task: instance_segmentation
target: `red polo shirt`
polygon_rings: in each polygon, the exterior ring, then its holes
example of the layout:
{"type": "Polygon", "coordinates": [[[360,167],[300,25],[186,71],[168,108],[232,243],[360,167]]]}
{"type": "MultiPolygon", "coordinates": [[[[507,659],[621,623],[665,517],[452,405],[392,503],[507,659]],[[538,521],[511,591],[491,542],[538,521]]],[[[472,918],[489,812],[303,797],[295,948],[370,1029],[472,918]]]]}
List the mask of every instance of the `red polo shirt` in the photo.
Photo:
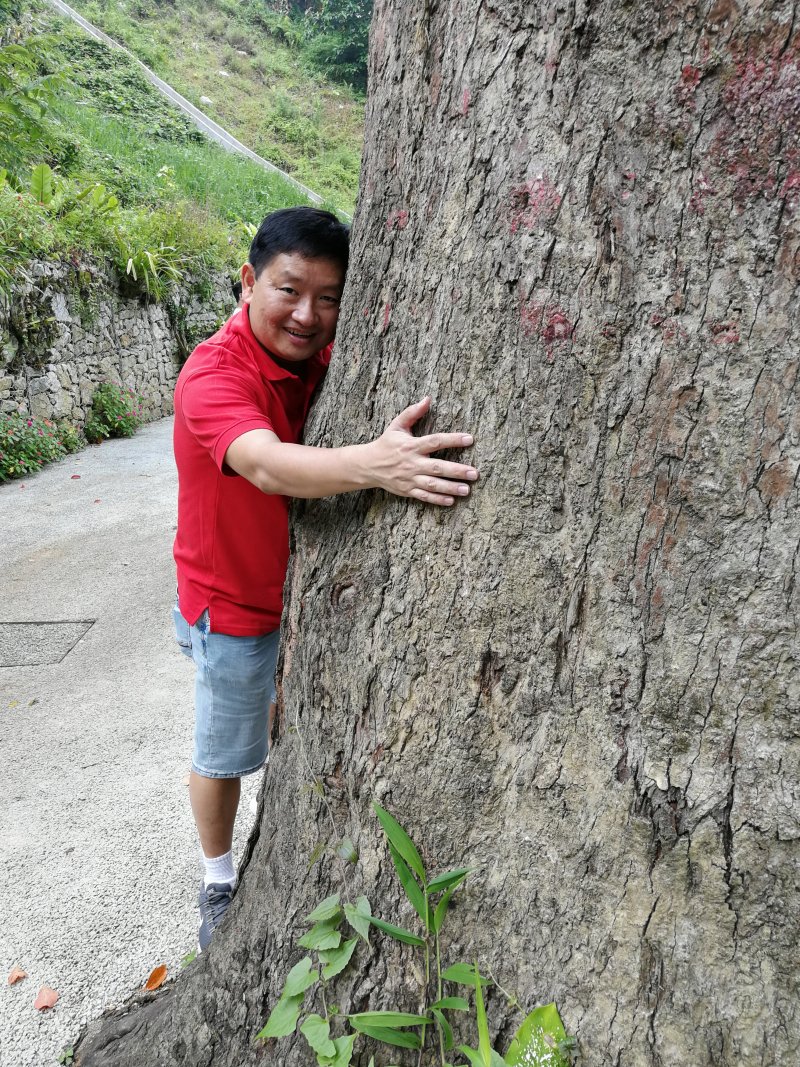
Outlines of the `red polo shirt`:
{"type": "Polygon", "coordinates": [[[180,372],[175,391],[174,451],[178,472],[178,526],[174,546],[181,613],[192,624],[208,607],[212,631],[239,636],[259,635],[276,629],[280,623],[283,587],[289,554],[287,497],[266,494],[222,464],[229,445],[244,432],[260,428],[270,429],[284,442],[299,442],[313,392],[328,368],[332,345],[291,370],[275,361],[253,335],[249,321],[249,309],[245,305],[210,339],[198,345],[180,372]]]}

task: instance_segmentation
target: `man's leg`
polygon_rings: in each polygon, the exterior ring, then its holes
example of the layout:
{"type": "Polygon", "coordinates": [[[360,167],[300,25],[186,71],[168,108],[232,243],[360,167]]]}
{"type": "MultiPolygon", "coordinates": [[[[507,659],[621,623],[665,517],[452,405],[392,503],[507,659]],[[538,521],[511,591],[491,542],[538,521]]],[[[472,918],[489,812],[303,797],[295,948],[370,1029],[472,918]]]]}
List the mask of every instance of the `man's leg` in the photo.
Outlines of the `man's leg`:
{"type": "Polygon", "coordinates": [[[211,632],[206,613],[191,629],[192,653],[197,668],[195,698],[195,743],[190,781],[190,800],[203,854],[204,878],[199,897],[201,918],[200,947],[205,949],[228,908],[236,885],[236,876],[232,853],[233,831],[240,798],[242,775],[252,773],[264,766],[268,751],[268,710],[274,690],[273,682],[278,646],[278,632],[260,637],[238,637],[211,632]]]}
{"type": "Polygon", "coordinates": [[[202,850],[205,857],[219,857],[231,851],[233,838],[233,832],[241,791],[241,778],[207,778],[192,770],[190,776],[189,791],[192,810],[197,828],[202,850]]]}

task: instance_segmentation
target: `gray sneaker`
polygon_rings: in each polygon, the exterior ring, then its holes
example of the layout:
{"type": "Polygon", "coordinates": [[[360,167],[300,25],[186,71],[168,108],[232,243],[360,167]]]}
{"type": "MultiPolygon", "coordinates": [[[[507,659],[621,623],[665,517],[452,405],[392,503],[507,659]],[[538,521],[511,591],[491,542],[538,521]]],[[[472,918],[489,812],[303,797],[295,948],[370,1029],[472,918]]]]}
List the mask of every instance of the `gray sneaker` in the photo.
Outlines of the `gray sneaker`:
{"type": "Polygon", "coordinates": [[[201,952],[206,950],[210,942],[215,929],[220,925],[230,905],[235,888],[230,883],[210,884],[207,888],[201,883],[198,902],[201,919],[201,924],[198,937],[199,948],[201,952]]]}

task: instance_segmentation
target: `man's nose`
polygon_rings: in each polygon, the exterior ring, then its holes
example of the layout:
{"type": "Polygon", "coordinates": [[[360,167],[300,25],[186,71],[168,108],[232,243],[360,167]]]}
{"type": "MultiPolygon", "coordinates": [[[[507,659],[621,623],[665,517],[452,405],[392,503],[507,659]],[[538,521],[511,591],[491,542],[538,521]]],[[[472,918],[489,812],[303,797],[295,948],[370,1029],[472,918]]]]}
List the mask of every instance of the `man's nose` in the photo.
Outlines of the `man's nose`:
{"type": "Polygon", "coordinates": [[[309,297],[300,300],[294,308],[293,317],[299,322],[305,325],[309,325],[314,323],[316,316],[316,312],[313,299],[309,297]]]}

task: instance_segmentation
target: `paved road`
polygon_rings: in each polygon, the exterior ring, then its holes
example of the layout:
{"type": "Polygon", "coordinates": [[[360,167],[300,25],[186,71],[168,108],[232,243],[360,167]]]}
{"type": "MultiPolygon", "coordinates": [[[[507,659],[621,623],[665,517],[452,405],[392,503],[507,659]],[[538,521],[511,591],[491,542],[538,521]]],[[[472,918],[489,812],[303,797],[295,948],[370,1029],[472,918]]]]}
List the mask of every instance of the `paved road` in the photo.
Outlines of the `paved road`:
{"type": "MultiPolygon", "coordinates": [[[[0,758],[4,778],[0,804],[0,907],[0,1066],[5,1067],[52,1067],[85,1021],[127,998],[157,964],[166,963],[172,974],[197,941],[194,899],[200,874],[186,787],[192,718],[192,666],[172,642],[170,612],[174,578],[171,549],[175,520],[176,481],[171,451],[171,419],[147,425],[133,438],[92,447],[24,481],[0,486],[0,662],[59,657],[90,620],[96,620],[59,663],[0,667],[0,758]],[[43,983],[58,989],[60,999],[53,1011],[38,1013],[32,1004],[43,983]],[[11,988],[5,980],[13,966],[21,966],[30,977],[11,988]],[[74,626],[26,629],[4,623],[72,622],[74,626]]],[[[260,775],[247,778],[235,855],[241,854],[260,775]]]]}
{"type": "Polygon", "coordinates": [[[300,191],[314,204],[323,204],[323,198],[318,194],[258,155],[206,115],[159,77],[128,50],[89,22],[73,9],[61,0],[49,0],[50,4],[60,13],[70,18],[90,35],[106,44],[110,47],[124,52],[136,63],[147,80],[157,88],[174,104],[181,109],[204,134],[214,140],[228,150],[245,156],[260,165],[265,169],[280,175],[300,191]]]}

